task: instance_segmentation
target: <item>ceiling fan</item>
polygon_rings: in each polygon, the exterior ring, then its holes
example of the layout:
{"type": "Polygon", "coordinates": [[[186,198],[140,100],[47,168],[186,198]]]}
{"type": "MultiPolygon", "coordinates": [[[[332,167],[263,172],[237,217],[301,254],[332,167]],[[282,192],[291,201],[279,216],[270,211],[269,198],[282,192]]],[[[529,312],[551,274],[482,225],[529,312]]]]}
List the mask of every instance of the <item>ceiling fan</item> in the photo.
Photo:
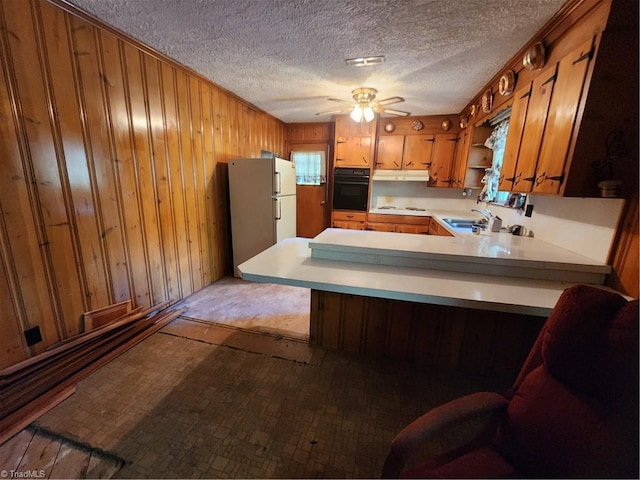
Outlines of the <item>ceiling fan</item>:
{"type": "MultiPolygon", "coordinates": [[[[377,90],[372,88],[357,88],[351,92],[355,104],[337,110],[325,111],[316,113],[316,115],[325,115],[349,112],[352,119],[357,122],[361,121],[363,118],[368,122],[372,121],[376,114],[384,113],[399,116],[409,116],[410,112],[392,109],[385,107],[388,105],[404,102],[404,98],[396,96],[377,101],[374,101],[377,90]]],[[[346,103],[345,100],[330,98],[327,100],[346,103]]]]}

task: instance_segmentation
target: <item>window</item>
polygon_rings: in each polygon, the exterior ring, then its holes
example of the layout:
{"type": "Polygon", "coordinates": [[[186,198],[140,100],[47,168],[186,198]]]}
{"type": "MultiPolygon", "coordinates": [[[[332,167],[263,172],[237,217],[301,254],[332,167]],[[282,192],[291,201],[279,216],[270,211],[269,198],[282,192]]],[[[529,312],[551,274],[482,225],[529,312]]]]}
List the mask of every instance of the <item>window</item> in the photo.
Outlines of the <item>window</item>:
{"type": "Polygon", "coordinates": [[[326,157],[324,151],[295,151],[291,153],[291,161],[295,163],[296,177],[296,183],[299,185],[319,185],[326,182],[326,157]]]}
{"type": "Polygon", "coordinates": [[[486,141],[484,145],[493,150],[492,167],[485,170],[486,173],[481,182],[484,186],[479,196],[479,200],[485,202],[492,202],[496,201],[497,190],[505,147],[509,124],[509,120],[505,119],[498,123],[486,141]]]}

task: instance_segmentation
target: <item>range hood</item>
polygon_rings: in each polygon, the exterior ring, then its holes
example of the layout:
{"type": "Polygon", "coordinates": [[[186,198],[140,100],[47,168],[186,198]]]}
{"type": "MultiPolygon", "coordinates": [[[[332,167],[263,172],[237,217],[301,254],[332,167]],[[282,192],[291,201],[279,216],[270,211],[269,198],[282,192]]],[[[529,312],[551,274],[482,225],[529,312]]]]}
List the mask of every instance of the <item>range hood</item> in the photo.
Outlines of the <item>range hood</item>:
{"type": "Polygon", "coordinates": [[[430,178],[428,170],[391,170],[375,169],[372,178],[373,181],[417,181],[428,182],[430,178]]]}

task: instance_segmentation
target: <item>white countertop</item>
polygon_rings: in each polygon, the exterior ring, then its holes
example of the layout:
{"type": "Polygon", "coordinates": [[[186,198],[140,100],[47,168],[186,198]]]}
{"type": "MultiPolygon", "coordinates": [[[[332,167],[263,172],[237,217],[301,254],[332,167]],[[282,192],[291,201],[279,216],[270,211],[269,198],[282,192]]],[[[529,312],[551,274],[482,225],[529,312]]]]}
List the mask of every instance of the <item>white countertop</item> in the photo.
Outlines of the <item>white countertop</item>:
{"type": "Polygon", "coordinates": [[[572,268],[605,273],[610,273],[610,266],[589,258],[531,237],[515,236],[506,232],[496,233],[485,231],[478,235],[469,234],[452,237],[428,235],[404,234],[387,232],[335,229],[329,228],[310,241],[311,248],[337,249],[368,250],[392,252],[399,256],[417,253],[426,256],[456,256],[451,260],[481,263],[529,265],[534,263],[540,267],[554,270],[572,268]]]}
{"type": "MultiPolygon", "coordinates": [[[[309,239],[293,238],[282,241],[240,265],[239,270],[245,280],[306,287],[326,291],[409,301],[542,316],[548,316],[563,290],[573,283],[521,278],[503,278],[498,276],[360,263],[311,258],[309,239]]],[[[415,238],[425,238],[416,234],[415,238]]],[[[367,232],[371,234],[385,232],[367,232]]]]}

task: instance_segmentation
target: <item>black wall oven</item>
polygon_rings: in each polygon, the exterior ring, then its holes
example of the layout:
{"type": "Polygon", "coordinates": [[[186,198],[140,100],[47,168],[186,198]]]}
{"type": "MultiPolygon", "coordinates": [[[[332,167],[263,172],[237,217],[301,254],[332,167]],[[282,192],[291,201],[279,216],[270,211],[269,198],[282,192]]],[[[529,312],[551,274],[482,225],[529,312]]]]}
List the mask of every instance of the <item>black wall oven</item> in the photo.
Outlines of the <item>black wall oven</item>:
{"type": "Polygon", "coordinates": [[[370,172],[368,168],[359,168],[337,167],[334,172],[333,209],[340,210],[346,210],[367,211],[369,181],[370,177],[370,172]]]}

